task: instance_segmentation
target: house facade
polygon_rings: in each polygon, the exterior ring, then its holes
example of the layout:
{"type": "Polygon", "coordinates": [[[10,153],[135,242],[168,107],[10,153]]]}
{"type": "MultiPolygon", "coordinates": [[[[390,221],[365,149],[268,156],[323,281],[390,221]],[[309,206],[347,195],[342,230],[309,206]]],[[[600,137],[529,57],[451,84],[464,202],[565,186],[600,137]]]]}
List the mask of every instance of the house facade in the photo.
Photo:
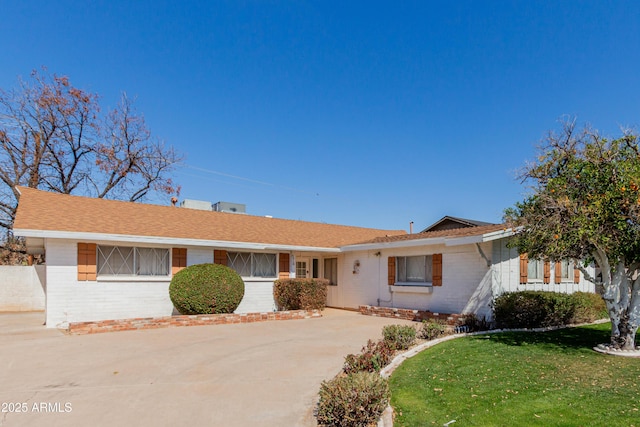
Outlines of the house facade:
{"type": "MultiPolygon", "coordinates": [[[[365,305],[423,310],[441,313],[471,313],[491,319],[492,314],[490,304],[495,297],[503,293],[524,290],[540,290],[570,293],[579,291],[586,292],[595,292],[595,285],[585,279],[583,274],[569,262],[554,263],[527,259],[526,255],[520,255],[516,248],[509,248],[507,244],[512,232],[503,225],[490,224],[486,225],[452,228],[414,234],[379,237],[368,242],[341,247],[346,267],[359,265],[348,280],[342,283],[337,298],[329,301],[330,305],[350,307],[356,305],[365,305]]],[[[590,272],[593,277],[593,267],[589,267],[590,272]]]]}
{"type": "Polygon", "coordinates": [[[46,254],[46,326],[63,327],[70,322],[166,316],[174,313],[168,290],[172,275],[186,266],[203,263],[224,264],[236,270],[245,281],[245,295],[236,313],[275,311],[273,284],[276,279],[287,277],[320,277],[329,279],[327,305],[340,308],[355,308],[364,305],[419,309],[447,313],[473,312],[490,317],[489,301],[502,292],[523,289],[545,289],[572,292],[578,290],[593,291],[593,286],[567,264],[552,265],[524,258],[506,244],[511,232],[500,225],[479,225],[409,234],[402,230],[386,230],[298,221],[238,214],[107,200],[57,194],[28,188],[20,188],[21,195],[14,225],[14,235],[26,238],[28,251],[46,254]]]}

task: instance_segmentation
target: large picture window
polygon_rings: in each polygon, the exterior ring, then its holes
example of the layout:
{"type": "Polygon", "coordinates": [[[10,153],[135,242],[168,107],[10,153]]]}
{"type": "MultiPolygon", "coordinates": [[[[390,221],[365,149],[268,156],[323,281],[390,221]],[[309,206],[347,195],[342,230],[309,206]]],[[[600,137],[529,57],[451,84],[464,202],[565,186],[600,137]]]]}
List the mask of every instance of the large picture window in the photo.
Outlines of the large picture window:
{"type": "Polygon", "coordinates": [[[402,283],[413,283],[417,284],[432,283],[432,266],[433,264],[431,255],[425,255],[423,256],[416,256],[396,257],[396,281],[402,283]]]}
{"type": "Polygon", "coordinates": [[[241,277],[259,277],[272,278],[277,276],[276,269],[276,254],[264,253],[227,252],[227,265],[238,273],[241,277]]]}
{"type": "Polygon", "coordinates": [[[153,248],[145,248],[97,245],[97,274],[107,276],[167,276],[170,272],[170,260],[169,249],[153,248]]]}

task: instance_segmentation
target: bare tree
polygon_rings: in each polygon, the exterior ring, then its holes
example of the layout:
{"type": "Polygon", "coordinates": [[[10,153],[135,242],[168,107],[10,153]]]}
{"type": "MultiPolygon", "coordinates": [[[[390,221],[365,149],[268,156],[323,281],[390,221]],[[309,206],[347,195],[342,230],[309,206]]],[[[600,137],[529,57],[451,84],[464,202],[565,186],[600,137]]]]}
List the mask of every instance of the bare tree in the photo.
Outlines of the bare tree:
{"type": "Polygon", "coordinates": [[[130,99],[124,93],[117,108],[102,114],[97,95],[73,87],[66,76],[49,75],[44,68],[42,72],[32,71],[29,81],[20,79],[17,88],[8,90],[0,89],[0,229],[11,232],[19,195],[15,187],[24,186],[68,194],[78,194],[93,197],[139,201],[152,192],[171,194],[179,189],[168,176],[182,159],[174,149],[153,136],[145,123],[143,116],[137,113],[130,99]]]}

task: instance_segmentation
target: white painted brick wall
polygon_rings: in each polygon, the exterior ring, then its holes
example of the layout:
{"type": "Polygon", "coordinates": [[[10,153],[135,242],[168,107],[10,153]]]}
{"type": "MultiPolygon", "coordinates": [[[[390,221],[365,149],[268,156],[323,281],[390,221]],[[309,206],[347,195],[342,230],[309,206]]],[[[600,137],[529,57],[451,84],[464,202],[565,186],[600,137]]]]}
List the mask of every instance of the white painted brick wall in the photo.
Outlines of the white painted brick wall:
{"type": "Polygon", "coordinates": [[[386,257],[374,255],[377,251],[368,251],[364,252],[349,252],[345,253],[341,264],[339,259],[339,289],[336,289],[339,293],[340,304],[336,304],[330,299],[329,304],[334,306],[352,308],[356,308],[360,305],[376,305],[379,295],[379,284],[383,278],[386,284],[387,272],[387,264],[386,257]],[[357,261],[360,265],[357,271],[354,265],[357,261]],[[383,275],[381,277],[381,269],[384,268],[383,275]]]}
{"type": "Polygon", "coordinates": [[[73,241],[46,239],[47,265],[47,298],[46,319],[47,327],[55,327],[62,326],[67,322],[143,317],[151,317],[171,315],[173,311],[173,306],[170,300],[168,290],[170,279],[151,282],[129,281],[77,281],[77,244],[73,241]]]}
{"type": "Polygon", "coordinates": [[[45,309],[45,265],[39,265],[37,266],[0,266],[0,311],[40,311],[45,309]]]}
{"type": "MultiPolygon", "coordinates": [[[[437,253],[443,253],[443,286],[433,287],[431,294],[393,293],[393,307],[426,310],[434,312],[451,313],[461,313],[466,309],[479,287],[486,286],[489,269],[487,261],[482,258],[475,245],[466,245],[464,246],[448,247],[444,246],[428,248],[427,251],[413,248],[405,253],[399,251],[389,252],[388,256],[394,256],[426,255],[437,253]]],[[[486,293],[479,292],[478,296],[484,296],[483,300],[475,299],[473,308],[480,309],[487,305],[486,293]]],[[[491,255],[491,244],[484,244],[480,246],[487,257],[491,255]]],[[[385,273],[383,287],[387,288],[386,283],[387,278],[385,273]]]]}
{"type": "Polygon", "coordinates": [[[276,311],[275,302],[273,296],[273,280],[253,280],[249,278],[243,278],[245,285],[245,294],[240,304],[234,313],[245,313],[268,312],[276,311]]]}

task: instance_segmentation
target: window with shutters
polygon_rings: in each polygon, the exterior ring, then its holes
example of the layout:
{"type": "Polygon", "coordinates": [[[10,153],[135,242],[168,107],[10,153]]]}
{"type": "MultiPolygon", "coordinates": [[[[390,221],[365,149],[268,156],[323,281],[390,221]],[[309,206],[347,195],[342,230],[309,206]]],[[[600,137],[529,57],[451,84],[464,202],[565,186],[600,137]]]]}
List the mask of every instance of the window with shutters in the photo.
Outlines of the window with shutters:
{"type": "Polygon", "coordinates": [[[170,262],[169,249],[155,248],[146,248],[114,246],[97,245],[97,272],[98,276],[168,276],[170,273],[170,262]]]}
{"type": "Polygon", "coordinates": [[[396,282],[399,283],[411,285],[430,285],[433,280],[433,269],[432,271],[433,260],[431,255],[425,255],[421,256],[412,256],[396,257],[396,282]]]}
{"type": "Polygon", "coordinates": [[[528,281],[544,281],[544,261],[539,259],[529,259],[527,267],[528,281]]]}
{"type": "Polygon", "coordinates": [[[443,286],[443,254],[439,253],[438,254],[414,256],[392,256],[388,257],[388,285],[393,288],[393,292],[424,293],[433,293],[433,287],[439,287],[443,286]]]}
{"type": "Polygon", "coordinates": [[[555,268],[560,268],[560,273],[556,273],[559,278],[561,282],[568,282],[574,280],[574,263],[568,260],[564,260],[555,264],[555,268]]]}
{"type": "Polygon", "coordinates": [[[520,284],[535,283],[541,282],[547,284],[551,283],[551,279],[553,276],[553,283],[557,284],[567,282],[580,283],[580,271],[576,269],[573,261],[569,260],[563,260],[558,262],[552,263],[548,260],[545,261],[541,260],[529,259],[527,254],[520,254],[520,284]]]}
{"type": "Polygon", "coordinates": [[[232,252],[227,252],[227,266],[233,269],[242,277],[250,277],[273,278],[277,277],[276,258],[276,254],[266,253],[232,252]]]}

